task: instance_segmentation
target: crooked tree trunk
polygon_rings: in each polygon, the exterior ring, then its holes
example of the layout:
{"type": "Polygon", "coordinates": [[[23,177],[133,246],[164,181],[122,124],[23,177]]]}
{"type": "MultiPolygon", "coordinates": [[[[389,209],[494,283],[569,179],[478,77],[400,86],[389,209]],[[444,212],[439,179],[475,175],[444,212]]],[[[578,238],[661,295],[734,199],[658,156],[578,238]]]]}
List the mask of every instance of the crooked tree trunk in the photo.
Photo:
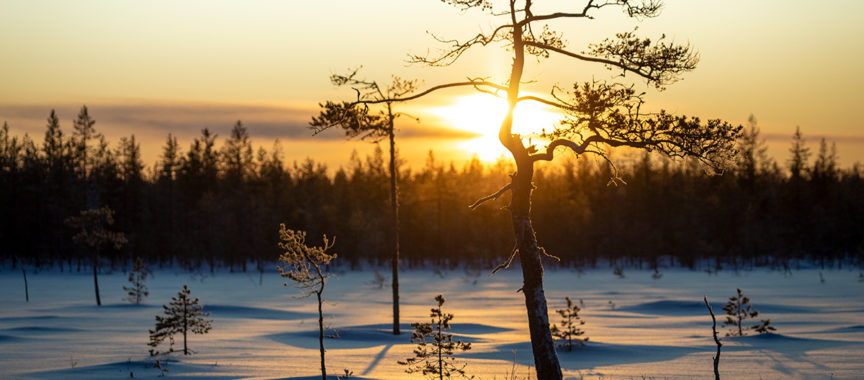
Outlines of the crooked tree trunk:
{"type": "MultiPolygon", "coordinates": [[[[507,93],[509,108],[499,131],[499,141],[512,153],[517,169],[511,180],[511,201],[510,208],[517,249],[523,274],[523,286],[522,291],[525,298],[533,356],[538,380],[559,380],[563,378],[554,343],[549,326],[548,309],[543,286],[543,270],[541,260],[542,252],[537,243],[531,220],[531,199],[534,162],[518,135],[512,134],[513,116],[518,100],[525,59],[525,48],[522,36],[522,28],[513,28],[513,50],[514,56],[507,93]]],[[[515,2],[510,1],[511,18],[513,25],[517,24],[515,2]]]]}
{"type": "Polygon", "coordinates": [[[709,303],[705,295],[704,301],[707,308],[712,319],[712,328],[713,338],[717,347],[716,354],[713,358],[713,365],[715,380],[720,380],[719,369],[719,363],[721,351],[722,344],[718,337],[717,326],[716,318],[712,308],[709,303]]]}
{"type": "Polygon", "coordinates": [[[543,270],[541,260],[541,250],[537,243],[531,220],[531,201],[533,170],[533,163],[526,155],[517,159],[517,171],[512,180],[511,191],[512,195],[511,208],[512,221],[523,275],[523,286],[522,291],[525,298],[533,356],[538,379],[562,379],[562,374],[554,343],[549,326],[548,309],[543,284],[543,270]]]}
{"type": "Polygon", "coordinates": [[[390,178],[390,194],[392,219],[393,249],[394,249],[391,260],[392,272],[393,314],[393,335],[400,335],[400,328],[399,324],[400,320],[399,309],[399,288],[398,273],[400,253],[399,222],[397,175],[395,160],[395,141],[393,119],[392,112],[388,103],[389,125],[389,136],[390,160],[389,164],[390,178]]]}

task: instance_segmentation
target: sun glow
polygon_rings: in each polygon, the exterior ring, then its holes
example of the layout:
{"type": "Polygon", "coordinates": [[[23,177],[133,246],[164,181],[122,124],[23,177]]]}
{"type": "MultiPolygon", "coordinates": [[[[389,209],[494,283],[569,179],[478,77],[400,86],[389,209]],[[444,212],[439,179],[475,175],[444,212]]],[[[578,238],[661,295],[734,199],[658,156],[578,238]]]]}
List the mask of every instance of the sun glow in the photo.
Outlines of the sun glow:
{"type": "MultiPolygon", "coordinates": [[[[476,133],[477,137],[459,143],[459,148],[471,154],[475,154],[483,161],[493,161],[508,153],[501,144],[498,138],[499,129],[508,107],[506,99],[479,93],[456,98],[453,104],[435,109],[434,113],[444,119],[451,127],[470,132],[476,133]]],[[[527,137],[539,133],[545,128],[549,130],[562,118],[561,114],[554,111],[540,103],[532,101],[523,101],[518,104],[514,112],[514,121],[512,132],[527,137]]]]}

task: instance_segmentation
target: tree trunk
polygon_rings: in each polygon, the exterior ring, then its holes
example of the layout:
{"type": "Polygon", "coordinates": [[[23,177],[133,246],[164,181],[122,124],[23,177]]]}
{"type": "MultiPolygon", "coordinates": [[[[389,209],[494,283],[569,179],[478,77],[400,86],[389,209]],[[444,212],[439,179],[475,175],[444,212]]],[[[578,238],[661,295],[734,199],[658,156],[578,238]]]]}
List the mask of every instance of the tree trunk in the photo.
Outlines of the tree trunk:
{"type": "Polygon", "coordinates": [[[24,281],[25,293],[25,300],[28,304],[29,302],[29,291],[28,282],[26,274],[26,270],[22,264],[21,268],[23,276],[24,281]]]}
{"type": "Polygon", "coordinates": [[[188,320],[187,316],[188,314],[187,302],[184,298],[184,305],[183,303],[184,308],[183,315],[183,339],[184,351],[184,355],[188,355],[187,338],[188,324],[188,320]]]}
{"type": "MultiPolygon", "coordinates": [[[[392,226],[393,252],[391,260],[392,272],[393,314],[393,335],[400,335],[399,296],[399,288],[398,273],[400,253],[400,240],[399,235],[400,231],[399,224],[399,209],[398,202],[397,173],[395,161],[395,141],[393,121],[393,117],[391,112],[390,117],[389,133],[390,153],[389,172],[390,170],[390,196],[391,200],[392,226]]],[[[390,110],[388,103],[388,113],[390,110]]]]}
{"type": "Polygon", "coordinates": [[[94,257],[93,266],[94,287],[97,306],[101,306],[101,301],[98,282],[98,273],[99,251],[96,247],[96,252],[94,257]]]}
{"type": "Polygon", "coordinates": [[[562,379],[562,374],[554,343],[549,326],[548,309],[543,286],[543,270],[541,260],[542,253],[537,243],[530,217],[531,194],[533,186],[531,182],[533,175],[533,163],[525,155],[524,159],[517,159],[517,173],[513,177],[511,190],[512,194],[511,209],[512,221],[523,274],[523,286],[522,291],[525,298],[533,355],[538,379],[562,379]]]}
{"type": "Polygon", "coordinates": [[[319,345],[321,366],[322,380],[326,380],[325,352],[323,339],[324,339],[323,315],[322,306],[322,295],[320,290],[316,294],[318,302],[318,309],[319,339],[319,345]]]}
{"type": "Polygon", "coordinates": [[[718,337],[717,326],[716,318],[713,312],[712,308],[708,302],[707,297],[705,295],[704,300],[712,319],[712,328],[713,338],[717,347],[716,356],[713,357],[713,365],[715,380],[720,380],[719,369],[719,363],[721,351],[722,344],[718,337]]]}
{"type": "MultiPolygon", "coordinates": [[[[442,347],[443,341],[438,341],[436,348],[437,350],[438,362],[439,380],[444,380],[443,367],[443,362],[442,347]]],[[[442,338],[442,323],[443,315],[439,314],[437,324],[437,333],[436,340],[442,338]]],[[[440,313],[443,305],[439,304],[438,309],[440,313]]]]}

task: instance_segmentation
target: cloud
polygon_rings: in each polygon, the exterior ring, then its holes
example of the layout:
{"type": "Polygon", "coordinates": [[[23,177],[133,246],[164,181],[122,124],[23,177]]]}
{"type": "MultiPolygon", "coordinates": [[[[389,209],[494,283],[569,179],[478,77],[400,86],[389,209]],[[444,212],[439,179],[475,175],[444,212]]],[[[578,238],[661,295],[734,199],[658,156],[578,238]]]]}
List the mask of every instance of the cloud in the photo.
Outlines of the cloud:
{"type": "MultiPolygon", "coordinates": [[[[140,102],[121,104],[98,104],[88,105],[90,115],[97,121],[96,128],[107,136],[123,136],[131,134],[151,136],[173,134],[183,139],[196,137],[204,127],[221,136],[226,136],[236,121],[241,119],[253,138],[276,139],[311,139],[313,135],[307,123],[318,110],[298,107],[208,103],[172,103],[140,102]]],[[[42,134],[51,109],[56,109],[62,127],[68,132],[71,128],[71,122],[76,116],[81,107],[76,105],[0,104],[0,120],[8,121],[11,128],[37,136],[42,134]]],[[[435,125],[418,124],[412,121],[401,121],[397,124],[398,136],[416,138],[428,137],[445,138],[468,138],[475,137],[473,133],[435,125]]],[[[345,134],[335,130],[319,134],[318,139],[343,139],[345,134]]]]}

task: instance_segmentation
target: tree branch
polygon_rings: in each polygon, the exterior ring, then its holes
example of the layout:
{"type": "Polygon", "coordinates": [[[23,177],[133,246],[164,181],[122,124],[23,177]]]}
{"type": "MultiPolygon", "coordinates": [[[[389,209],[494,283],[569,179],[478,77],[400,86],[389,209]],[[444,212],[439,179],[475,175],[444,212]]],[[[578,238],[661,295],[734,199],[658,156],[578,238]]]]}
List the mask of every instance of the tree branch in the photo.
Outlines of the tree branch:
{"type": "Polygon", "coordinates": [[[579,54],[545,44],[534,41],[524,41],[525,45],[534,47],[539,49],[552,51],[569,57],[584,61],[604,64],[620,68],[625,72],[632,72],[650,81],[657,81],[658,79],[650,74],[628,66],[622,61],[616,61],[579,54]]]}
{"type": "Polygon", "coordinates": [[[498,265],[493,269],[489,275],[490,277],[493,275],[498,271],[502,269],[508,269],[513,260],[518,252],[518,244],[514,244],[514,246],[511,251],[511,253],[508,259],[503,263],[498,265]]]}
{"type": "Polygon", "coordinates": [[[451,50],[443,51],[439,57],[432,58],[416,55],[409,54],[409,62],[426,64],[430,66],[448,66],[454,62],[466,51],[473,46],[478,44],[484,46],[499,39],[497,34],[502,30],[514,27],[510,24],[504,24],[495,28],[489,36],[479,33],[472,38],[464,42],[460,42],[457,40],[447,40],[440,38],[435,35],[430,33],[435,40],[441,43],[452,44],[451,50]]]}
{"type": "Polygon", "coordinates": [[[368,105],[375,104],[388,103],[403,102],[413,100],[429,94],[436,91],[448,88],[467,86],[487,86],[506,91],[507,87],[496,83],[484,80],[469,80],[471,81],[449,83],[435,86],[417,94],[408,97],[400,98],[391,98],[368,100],[358,100],[352,103],[354,105],[364,104],[368,105]]]}
{"type": "Polygon", "coordinates": [[[507,191],[511,189],[511,183],[504,186],[496,192],[494,194],[488,195],[479,199],[469,206],[472,211],[482,204],[488,201],[497,199],[507,191]]]}
{"type": "Polygon", "coordinates": [[[518,102],[529,100],[544,104],[561,109],[566,110],[572,110],[573,108],[572,106],[567,104],[546,99],[534,96],[523,96],[518,98],[517,101],[518,102]]]}

